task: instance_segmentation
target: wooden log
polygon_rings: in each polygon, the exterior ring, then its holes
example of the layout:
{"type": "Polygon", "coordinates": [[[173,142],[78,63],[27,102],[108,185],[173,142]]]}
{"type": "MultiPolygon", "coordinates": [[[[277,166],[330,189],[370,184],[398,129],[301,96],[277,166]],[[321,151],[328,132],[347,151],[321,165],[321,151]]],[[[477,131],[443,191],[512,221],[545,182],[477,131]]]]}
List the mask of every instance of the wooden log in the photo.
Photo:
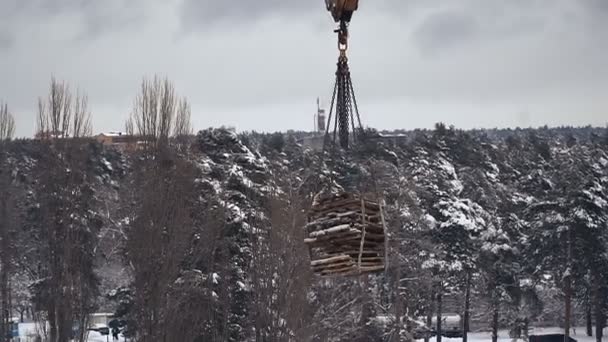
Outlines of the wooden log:
{"type": "MultiPolygon", "coordinates": [[[[335,256],[344,255],[348,255],[354,258],[358,258],[359,256],[359,251],[353,251],[355,250],[347,251],[343,251],[338,250],[334,251],[326,251],[326,253],[319,253],[317,258],[314,259],[320,259],[329,258],[335,256]]],[[[365,258],[373,258],[382,257],[384,254],[380,251],[374,251],[364,250],[362,256],[365,258]]]]}
{"type": "Polygon", "coordinates": [[[364,219],[366,224],[375,227],[383,227],[381,223],[381,219],[380,215],[365,215],[365,217],[361,214],[357,214],[353,215],[351,214],[344,216],[340,216],[339,213],[333,213],[330,215],[326,215],[310,221],[305,225],[306,228],[320,226],[325,226],[331,224],[336,225],[340,222],[354,224],[364,224],[364,219]]]}
{"type": "Polygon", "coordinates": [[[319,271],[318,273],[321,275],[341,274],[343,273],[350,272],[356,272],[356,267],[354,264],[351,266],[335,269],[319,271]]]}
{"type": "Polygon", "coordinates": [[[343,256],[336,256],[328,258],[311,261],[311,265],[314,266],[327,264],[336,263],[334,262],[349,261],[353,259],[350,256],[346,255],[341,255],[343,256]]]}
{"type": "Polygon", "coordinates": [[[309,231],[313,231],[322,229],[326,229],[326,228],[343,224],[350,224],[354,221],[346,217],[337,217],[333,218],[321,218],[317,220],[310,222],[304,226],[309,231]]]}
{"type": "Polygon", "coordinates": [[[341,225],[326,229],[310,233],[308,237],[313,238],[325,235],[334,234],[346,231],[348,231],[351,229],[350,225],[346,224],[342,224],[344,225],[341,225]]]}
{"type": "MultiPolygon", "coordinates": [[[[307,216],[308,218],[308,222],[317,221],[315,220],[323,219],[343,217],[355,217],[361,214],[360,209],[362,208],[359,207],[357,212],[357,208],[351,207],[343,207],[341,208],[333,208],[321,211],[314,212],[310,212],[307,216]],[[351,213],[356,210],[355,214],[351,213]]],[[[371,220],[376,221],[380,218],[380,213],[371,210],[366,213],[371,220]]]]}
{"type": "MultiPolygon", "coordinates": [[[[343,241],[349,241],[355,239],[362,240],[362,232],[354,229],[347,232],[343,232],[339,234],[329,235],[324,235],[314,239],[318,241],[336,241],[334,242],[343,241]]],[[[365,239],[366,242],[369,241],[373,243],[375,242],[378,243],[384,242],[385,238],[383,235],[377,234],[373,234],[367,233],[365,239]]]]}
{"type": "Polygon", "coordinates": [[[352,260],[348,262],[343,262],[330,264],[324,265],[318,265],[312,266],[314,272],[315,271],[320,271],[336,269],[355,266],[357,264],[352,260]]]}
{"type": "Polygon", "coordinates": [[[354,230],[352,231],[342,232],[338,234],[329,235],[325,235],[314,238],[307,238],[303,241],[308,244],[334,244],[339,243],[343,241],[347,241],[351,239],[355,239],[360,240],[361,238],[361,232],[354,230]]]}
{"type": "MultiPolygon", "coordinates": [[[[351,237],[345,237],[341,239],[335,240],[329,240],[319,241],[319,244],[327,243],[333,245],[342,245],[349,248],[355,245],[358,247],[360,245],[362,238],[361,234],[351,237]]],[[[364,245],[372,249],[377,250],[384,249],[384,242],[380,240],[372,239],[365,239],[364,245]]]]}

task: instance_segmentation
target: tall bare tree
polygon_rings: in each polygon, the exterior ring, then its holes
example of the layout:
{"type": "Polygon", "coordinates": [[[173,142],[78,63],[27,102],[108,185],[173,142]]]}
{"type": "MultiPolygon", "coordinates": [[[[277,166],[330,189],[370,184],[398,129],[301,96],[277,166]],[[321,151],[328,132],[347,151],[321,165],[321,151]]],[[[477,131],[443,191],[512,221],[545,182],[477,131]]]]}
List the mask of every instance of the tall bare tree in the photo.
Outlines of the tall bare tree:
{"type": "Polygon", "coordinates": [[[307,291],[311,283],[312,274],[309,269],[307,247],[300,242],[305,238],[302,228],[305,223],[304,202],[298,195],[296,189],[296,175],[292,174],[284,178],[284,192],[273,193],[268,201],[268,220],[256,220],[255,226],[260,227],[259,231],[252,231],[250,238],[252,242],[252,263],[257,266],[251,271],[253,300],[252,305],[256,338],[257,341],[286,341],[291,339],[300,340],[309,340],[312,336],[308,320],[312,311],[308,304],[307,291]]]}
{"type": "Polygon", "coordinates": [[[182,151],[186,149],[190,141],[193,131],[191,123],[191,107],[189,103],[186,98],[182,98],[179,103],[176,115],[173,136],[174,134],[174,139],[177,146],[182,151]]]}
{"type": "Polygon", "coordinates": [[[182,98],[179,103],[178,108],[176,113],[176,117],[173,135],[177,138],[192,135],[193,131],[191,123],[191,106],[186,98],[182,98]]]}
{"type": "Polygon", "coordinates": [[[191,112],[190,105],[186,99],[179,100],[176,94],[174,85],[167,78],[163,79],[156,76],[151,80],[144,78],[141,85],[141,91],[136,97],[133,109],[126,123],[127,134],[136,135],[142,138],[146,141],[148,147],[159,147],[168,145],[170,137],[182,138],[192,134],[191,121],[191,112]]]}
{"type": "Polygon", "coordinates": [[[133,287],[137,295],[134,305],[134,317],[137,322],[138,337],[139,341],[170,341],[168,322],[174,318],[168,314],[177,310],[169,299],[174,282],[178,279],[181,264],[186,256],[193,233],[192,214],[192,204],[195,197],[192,187],[195,177],[194,168],[185,160],[178,157],[168,149],[157,154],[155,158],[143,158],[136,167],[140,170],[135,174],[135,186],[132,199],[136,204],[127,232],[126,252],[128,261],[132,268],[134,280],[133,287]]]}
{"type": "Polygon", "coordinates": [[[38,103],[38,109],[37,124],[38,136],[44,139],[57,138],[69,138],[67,137],[80,138],[90,136],[92,132],[91,114],[88,108],[88,99],[86,95],[79,92],[73,97],[68,84],[64,82],[59,82],[53,77],[51,80],[50,90],[47,99],[39,98],[38,103]]]}
{"type": "Polygon", "coordinates": [[[9,112],[7,104],[0,103],[0,141],[9,140],[13,137],[15,130],[15,121],[13,115],[9,112]]]}
{"type": "MultiPolygon", "coordinates": [[[[66,83],[57,81],[53,77],[46,100],[40,98],[38,102],[39,109],[37,119],[38,137],[44,142],[39,146],[43,150],[35,168],[37,182],[38,224],[40,239],[37,252],[41,257],[39,261],[40,276],[42,280],[34,291],[38,306],[46,312],[49,321],[51,342],[66,342],[71,338],[73,322],[78,322],[84,326],[98,292],[98,279],[93,271],[94,251],[101,223],[94,207],[98,204],[91,183],[91,168],[88,162],[90,155],[89,145],[81,140],[92,134],[91,117],[86,96],[79,92],[74,97],[66,83]]],[[[84,341],[84,332],[75,339],[84,341]]]]}

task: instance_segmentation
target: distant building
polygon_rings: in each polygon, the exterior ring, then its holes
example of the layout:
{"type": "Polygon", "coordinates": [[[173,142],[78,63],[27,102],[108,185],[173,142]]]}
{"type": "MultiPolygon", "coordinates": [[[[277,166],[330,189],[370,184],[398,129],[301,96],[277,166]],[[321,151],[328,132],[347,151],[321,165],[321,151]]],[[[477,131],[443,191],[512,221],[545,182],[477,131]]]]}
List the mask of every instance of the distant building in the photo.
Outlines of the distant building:
{"type": "Polygon", "coordinates": [[[111,131],[113,132],[102,133],[96,136],[95,138],[98,142],[107,147],[115,148],[122,151],[131,151],[136,149],[138,145],[139,140],[135,136],[131,135],[121,132],[115,131],[111,131]]]}

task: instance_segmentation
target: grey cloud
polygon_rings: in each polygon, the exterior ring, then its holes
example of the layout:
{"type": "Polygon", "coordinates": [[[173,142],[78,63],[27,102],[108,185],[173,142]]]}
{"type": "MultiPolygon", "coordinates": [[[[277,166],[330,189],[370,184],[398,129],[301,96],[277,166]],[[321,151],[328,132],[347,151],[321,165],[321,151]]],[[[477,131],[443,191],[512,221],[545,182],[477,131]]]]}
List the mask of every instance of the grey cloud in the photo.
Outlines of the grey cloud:
{"type": "Polygon", "coordinates": [[[0,51],[7,50],[13,45],[13,38],[5,33],[5,32],[0,31],[0,51]]]}
{"type": "Polygon", "coordinates": [[[462,11],[453,11],[443,10],[445,11],[436,12],[428,16],[421,25],[417,28],[413,34],[414,41],[424,50],[431,51],[462,44],[475,38],[479,31],[480,27],[475,17],[462,11]]]}
{"type": "Polygon", "coordinates": [[[601,27],[606,26],[608,10],[608,1],[602,0],[583,0],[579,1],[559,0],[522,0],[500,1],[474,0],[462,0],[450,2],[436,3],[432,6],[425,7],[421,4],[409,7],[410,11],[424,12],[422,19],[413,30],[411,39],[416,46],[424,52],[429,53],[437,52],[443,49],[455,46],[465,48],[471,44],[482,45],[517,38],[528,38],[569,27],[569,33],[585,35],[592,31],[595,36],[602,36],[601,27]]]}
{"type": "Polygon", "coordinates": [[[602,14],[608,14],[608,2],[604,0],[582,0],[583,3],[587,5],[590,9],[594,10],[598,10],[599,11],[604,13],[602,14]]]}
{"type": "Polygon", "coordinates": [[[0,5],[0,19],[6,27],[3,31],[14,40],[19,33],[19,26],[28,23],[42,24],[55,17],[65,15],[77,15],[81,20],[81,29],[77,32],[71,32],[71,36],[75,36],[79,39],[94,39],[105,33],[121,31],[130,25],[142,23],[150,7],[154,5],[157,1],[133,0],[106,0],[102,1],[80,0],[1,0],[0,5]]]}
{"type": "MultiPolygon", "coordinates": [[[[279,14],[286,18],[300,19],[324,11],[324,0],[239,0],[235,1],[217,0],[183,0],[180,12],[180,18],[186,28],[204,27],[222,22],[236,25],[247,24],[270,16],[279,14]]],[[[365,0],[360,2],[359,7],[361,11],[369,13],[373,12],[387,14],[398,14],[401,19],[410,12],[439,5],[445,0],[365,0]]]]}
{"type": "Polygon", "coordinates": [[[270,15],[279,14],[289,17],[299,18],[323,7],[323,0],[317,0],[313,1],[307,0],[240,0],[236,1],[200,0],[184,0],[181,7],[180,11],[182,23],[186,29],[190,29],[204,27],[222,22],[232,24],[236,26],[245,24],[249,24],[254,21],[262,19],[270,15]]]}

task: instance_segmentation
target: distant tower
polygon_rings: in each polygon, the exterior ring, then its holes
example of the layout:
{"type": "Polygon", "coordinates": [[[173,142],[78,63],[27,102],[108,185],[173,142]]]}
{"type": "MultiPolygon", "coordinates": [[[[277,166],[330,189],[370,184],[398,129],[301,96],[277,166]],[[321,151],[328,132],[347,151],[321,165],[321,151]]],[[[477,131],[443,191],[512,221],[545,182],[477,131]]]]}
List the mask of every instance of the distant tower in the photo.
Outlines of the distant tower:
{"type": "Polygon", "coordinates": [[[326,129],[326,117],[325,110],[321,108],[320,104],[320,100],[321,99],[317,98],[317,113],[315,116],[315,129],[317,132],[324,133],[326,129]]]}

